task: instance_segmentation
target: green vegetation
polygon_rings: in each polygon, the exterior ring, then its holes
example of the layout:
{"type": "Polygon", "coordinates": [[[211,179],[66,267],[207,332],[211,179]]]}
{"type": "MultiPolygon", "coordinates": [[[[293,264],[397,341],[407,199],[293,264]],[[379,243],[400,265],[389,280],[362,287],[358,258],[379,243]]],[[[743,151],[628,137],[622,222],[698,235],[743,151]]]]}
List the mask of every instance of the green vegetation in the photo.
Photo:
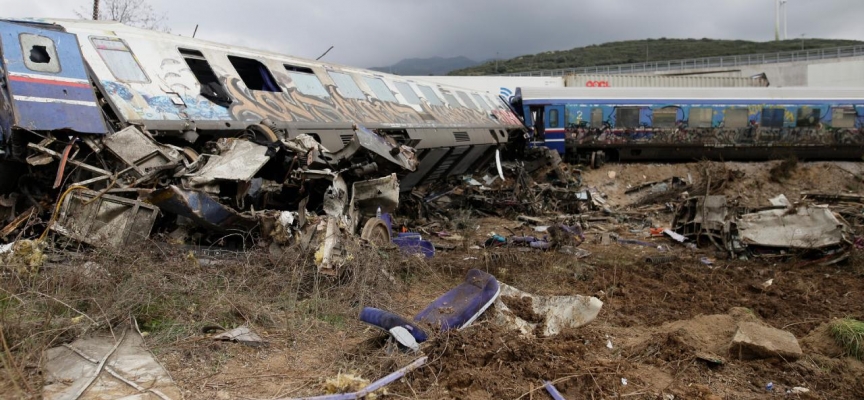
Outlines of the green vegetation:
{"type": "Polygon", "coordinates": [[[849,318],[845,318],[840,320],[835,321],[830,324],[830,329],[833,337],[837,343],[843,347],[845,355],[854,357],[860,360],[864,359],[864,330],[864,322],[849,318]]]}
{"type": "Polygon", "coordinates": [[[495,60],[477,66],[451,71],[448,75],[486,75],[498,73],[510,73],[541,70],[636,63],[648,61],[662,61],[706,57],[738,55],[760,53],[769,53],[807,49],[814,49],[856,45],[864,43],[860,41],[848,40],[808,39],[795,39],[776,42],[757,42],[738,40],[689,39],[651,39],[614,42],[560,51],[553,51],[530,55],[521,56],[508,60],[499,60],[497,72],[495,60]]]}

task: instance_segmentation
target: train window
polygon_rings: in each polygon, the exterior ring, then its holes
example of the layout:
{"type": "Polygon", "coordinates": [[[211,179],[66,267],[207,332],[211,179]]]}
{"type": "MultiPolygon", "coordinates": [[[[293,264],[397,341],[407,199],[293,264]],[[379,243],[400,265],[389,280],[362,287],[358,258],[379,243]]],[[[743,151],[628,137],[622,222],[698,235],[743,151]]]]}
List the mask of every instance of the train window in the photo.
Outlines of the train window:
{"type": "Polygon", "coordinates": [[[300,93],[320,97],[329,97],[329,94],[319,79],[311,68],[294,66],[285,64],[284,66],[286,69],[288,74],[300,93]]]}
{"type": "Polygon", "coordinates": [[[730,128],[745,128],[749,126],[749,113],[748,109],[744,108],[731,108],[725,110],[724,123],[725,127],[730,128]]]}
{"type": "Polygon", "coordinates": [[[376,96],[381,100],[389,102],[397,102],[396,98],[392,92],[382,79],[378,78],[368,77],[364,77],[364,79],[367,84],[376,96]]]}
{"type": "Polygon", "coordinates": [[[464,107],[456,98],[454,95],[446,91],[442,91],[442,95],[443,94],[446,101],[451,107],[464,107]]]}
{"type": "Polygon", "coordinates": [[[24,33],[19,36],[19,38],[24,58],[24,64],[30,71],[49,73],[58,73],[61,69],[60,62],[56,52],[54,41],[48,37],[24,33]]]}
{"type": "Polygon", "coordinates": [[[98,53],[114,76],[119,80],[126,82],[145,83],[149,82],[148,78],[131,51],[122,40],[110,38],[90,38],[98,53]]]}
{"type": "Polygon", "coordinates": [[[178,48],[179,52],[184,59],[201,86],[201,95],[214,103],[226,105],[232,102],[227,90],[217,77],[204,56],[200,51],[182,48],[178,48]]]}
{"type": "Polygon", "coordinates": [[[336,84],[339,92],[346,98],[365,99],[365,95],[350,75],[332,71],[328,71],[328,74],[336,84]]]}
{"type": "Polygon", "coordinates": [[[762,108],[761,119],[761,123],[762,127],[771,128],[782,128],[784,123],[785,109],[783,108],[762,108]]]}
{"type": "Polygon", "coordinates": [[[590,126],[594,128],[601,128],[603,125],[603,112],[601,108],[597,107],[591,110],[590,121],[590,126]]]}
{"type": "Polygon", "coordinates": [[[694,128],[708,128],[712,127],[713,115],[713,108],[691,108],[689,112],[688,126],[694,128]]]}
{"type": "Polygon", "coordinates": [[[833,108],[832,113],[832,126],[838,128],[855,128],[855,122],[857,118],[857,114],[855,109],[851,107],[845,108],[833,108]]]}
{"type": "Polygon", "coordinates": [[[640,108],[636,107],[622,107],[616,109],[616,118],[615,127],[619,128],[638,127],[639,121],[640,108]]]}
{"type": "Polygon", "coordinates": [[[425,98],[430,105],[439,106],[443,105],[443,104],[440,98],[431,87],[420,85],[418,87],[425,98]]]}
{"type": "Polygon", "coordinates": [[[487,111],[489,111],[492,109],[490,105],[486,102],[484,98],[478,94],[472,92],[472,96],[476,103],[480,105],[481,108],[487,111]]]}
{"type": "Polygon", "coordinates": [[[258,60],[229,55],[228,58],[231,63],[246,86],[251,90],[274,92],[282,92],[281,88],[277,85],[275,80],[270,72],[265,65],[258,60]]]}
{"type": "Polygon", "coordinates": [[[457,94],[464,104],[470,108],[476,109],[479,110],[479,108],[471,99],[466,93],[461,91],[456,91],[457,94]]]}
{"type": "Polygon", "coordinates": [[[548,121],[550,129],[551,128],[558,128],[559,126],[559,111],[556,109],[550,109],[549,112],[549,116],[548,121]]]}
{"type": "Polygon", "coordinates": [[[652,127],[662,127],[664,128],[675,127],[677,120],[677,108],[662,108],[653,110],[652,127]]]}
{"type": "Polygon", "coordinates": [[[803,106],[798,109],[796,122],[796,126],[801,127],[813,127],[818,125],[820,121],[821,117],[821,108],[814,108],[807,106],[803,106]]]}
{"type": "Polygon", "coordinates": [[[421,101],[419,97],[410,85],[406,82],[395,82],[395,85],[400,93],[401,93],[408,103],[411,104],[420,105],[421,101]]]}

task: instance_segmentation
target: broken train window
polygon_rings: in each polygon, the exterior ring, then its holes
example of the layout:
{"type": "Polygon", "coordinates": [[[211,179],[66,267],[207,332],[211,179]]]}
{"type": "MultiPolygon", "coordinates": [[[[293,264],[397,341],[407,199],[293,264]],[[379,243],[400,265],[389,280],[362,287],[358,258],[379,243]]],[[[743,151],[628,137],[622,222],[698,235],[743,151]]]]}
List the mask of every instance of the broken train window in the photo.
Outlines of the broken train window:
{"type": "Polygon", "coordinates": [[[200,94],[212,102],[221,105],[226,106],[232,102],[232,100],[227,90],[216,75],[206,59],[200,51],[196,50],[182,48],[178,48],[178,50],[201,86],[201,90],[200,94]]]}
{"type": "Polygon", "coordinates": [[[36,72],[53,73],[58,73],[61,69],[60,62],[56,52],[54,41],[48,37],[24,33],[19,36],[25,66],[29,69],[36,72]]]}
{"type": "Polygon", "coordinates": [[[328,71],[328,73],[336,85],[339,92],[343,96],[347,98],[361,99],[365,100],[366,97],[364,93],[359,87],[350,75],[343,73],[331,71],[328,71]]]}
{"type": "Polygon", "coordinates": [[[231,63],[246,86],[251,90],[274,92],[281,92],[281,89],[270,72],[264,64],[257,60],[243,57],[229,55],[228,58],[231,63]]]}
{"type": "Polygon", "coordinates": [[[330,95],[319,79],[311,68],[284,64],[289,76],[290,77],[300,93],[308,95],[326,98],[330,95]]]}
{"type": "Polygon", "coordinates": [[[389,102],[397,102],[396,98],[392,92],[382,79],[378,78],[368,77],[364,77],[364,80],[376,96],[378,99],[389,102]]]}
{"type": "Polygon", "coordinates": [[[108,68],[117,79],[124,82],[139,83],[149,83],[149,79],[143,70],[135,57],[124,41],[116,38],[91,38],[92,43],[108,68]]]}

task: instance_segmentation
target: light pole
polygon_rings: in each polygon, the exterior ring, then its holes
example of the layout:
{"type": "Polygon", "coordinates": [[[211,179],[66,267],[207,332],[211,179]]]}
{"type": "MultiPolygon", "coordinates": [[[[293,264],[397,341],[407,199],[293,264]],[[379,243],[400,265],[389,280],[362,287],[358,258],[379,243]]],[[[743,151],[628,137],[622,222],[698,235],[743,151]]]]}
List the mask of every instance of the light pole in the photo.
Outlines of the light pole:
{"type": "Polygon", "coordinates": [[[779,41],[780,39],[779,29],[780,19],[780,13],[779,9],[780,5],[780,0],[775,0],[775,41],[779,41]]]}
{"type": "Polygon", "coordinates": [[[801,44],[801,49],[803,52],[804,48],[804,38],[806,34],[805,33],[801,33],[803,34],[800,34],[801,44]]]}
{"type": "Polygon", "coordinates": [[[781,0],[780,3],[782,9],[783,17],[783,40],[787,40],[788,38],[788,25],[787,14],[788,0],[781,0]]]}

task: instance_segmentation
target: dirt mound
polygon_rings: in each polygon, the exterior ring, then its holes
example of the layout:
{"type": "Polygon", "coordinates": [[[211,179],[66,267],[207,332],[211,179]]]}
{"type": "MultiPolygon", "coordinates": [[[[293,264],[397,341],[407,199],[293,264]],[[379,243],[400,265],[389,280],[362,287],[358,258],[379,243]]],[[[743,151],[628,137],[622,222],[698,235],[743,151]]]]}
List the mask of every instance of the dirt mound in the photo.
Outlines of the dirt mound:
{"type": "Polygon", "coordinates": [[[539,339],[522,337],[518,332],[485,322],[465,330],[452,332],[433,339],[423,351],[433,360],[430,366],[436,374],[416,374],[411,387],[436,387],[440,391],[434,394],[434,398],[501,399],[515,399],[542,385],[542,380],[559,381],[556,385],[564,394],[572,393],[581,398],[612,394],[599,389],[620,386],[620,377],[632,368],[626,362],[610,360],[597,351],[605,344],[604,336],[594,329],[568,330],[553,338],[539,339]]]}

